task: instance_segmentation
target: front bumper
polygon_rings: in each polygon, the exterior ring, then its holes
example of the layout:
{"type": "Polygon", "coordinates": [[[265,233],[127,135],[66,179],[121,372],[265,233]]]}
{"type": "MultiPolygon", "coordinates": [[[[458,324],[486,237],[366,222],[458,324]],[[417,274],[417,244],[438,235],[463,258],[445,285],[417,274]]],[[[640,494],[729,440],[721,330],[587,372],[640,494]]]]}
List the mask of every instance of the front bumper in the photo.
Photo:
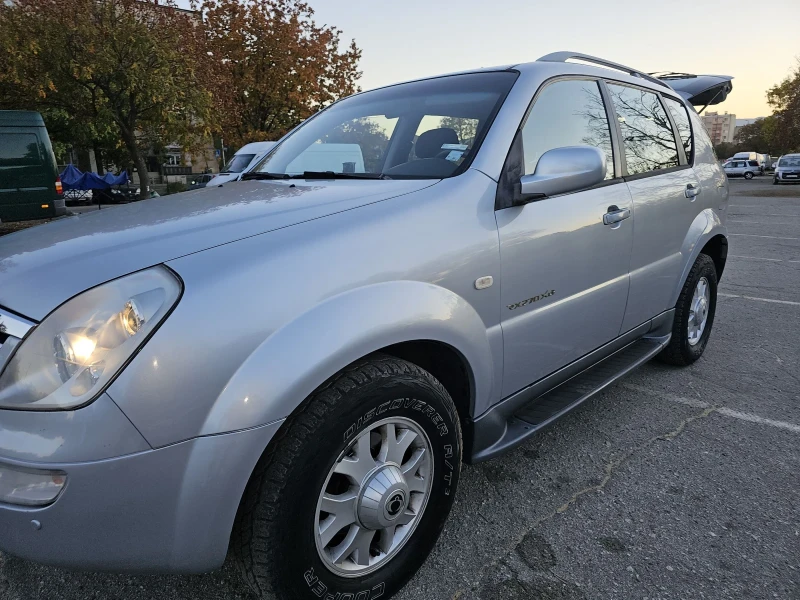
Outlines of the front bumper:
{"type": "Polygon", "coordinates": [[[249,430],[193,439],[155,450],[147,450],[124,456],[87,462],[61,463],[28,462],[4,457],[0,446],[0,462],[30,469],[59,469],[67,474],[67,485],[54,503],[44,508],[28,508],[0,503],[0,550],[36,562],[80,569],[143,572],[196,573],[218,568],[224,561],[236,512],[245,487],[258,459],[281,423],[277,422],[249,430]]]}

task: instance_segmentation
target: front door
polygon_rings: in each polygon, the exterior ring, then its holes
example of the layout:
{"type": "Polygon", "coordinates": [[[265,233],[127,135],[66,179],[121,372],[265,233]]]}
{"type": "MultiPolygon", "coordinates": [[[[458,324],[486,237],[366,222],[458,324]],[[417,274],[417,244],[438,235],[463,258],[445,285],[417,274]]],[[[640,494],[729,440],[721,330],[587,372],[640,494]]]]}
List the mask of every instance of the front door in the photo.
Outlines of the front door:
{"type": "Polygon", "coordinates": [[[608,117],[598,82],[588,79],[563,79],[549,83],[539,93],[522,129],[523,174],[532,174],[542,153],[555,148],[579,145],[590,145],[603,149],[607,157],[606,181],[592,189],[538,200],[524,206],[505,208],[496,212],[500,243],[502,277],[501,286],[504,351],[503,395],[508,396],[617,337],[622,323],[629,287],[629,266],[632,242],[633,218],[605,226],[603,216],[613,208],[631,208],[631,196],[614,163],[608,117]]]}

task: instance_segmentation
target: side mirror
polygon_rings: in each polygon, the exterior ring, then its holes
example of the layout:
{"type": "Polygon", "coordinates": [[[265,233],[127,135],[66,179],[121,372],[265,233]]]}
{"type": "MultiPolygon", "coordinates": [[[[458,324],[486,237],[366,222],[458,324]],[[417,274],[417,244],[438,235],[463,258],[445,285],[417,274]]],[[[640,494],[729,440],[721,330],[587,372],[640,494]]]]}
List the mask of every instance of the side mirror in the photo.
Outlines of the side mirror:
{"type": "Polygon", "coordinates": [[[519,190],[512,205],[519,206],[541,198],[587,189],[603,181],[606,174],[606,155],[602,150],[591,146],[573,146],[553,149],[546,152],[539,159],[534,174],[521,177],[519,190]]]}

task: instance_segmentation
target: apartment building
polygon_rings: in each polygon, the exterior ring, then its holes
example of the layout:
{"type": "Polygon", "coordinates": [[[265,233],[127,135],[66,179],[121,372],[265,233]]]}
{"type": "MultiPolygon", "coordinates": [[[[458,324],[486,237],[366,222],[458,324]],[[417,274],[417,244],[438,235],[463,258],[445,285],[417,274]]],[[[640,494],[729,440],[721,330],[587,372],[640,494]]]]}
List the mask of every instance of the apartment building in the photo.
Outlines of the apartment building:
{"type": "Polygon", "coordinates": [[[734,140],[736,125],[736,115],[727,113],[721,114],[717,112],[707,112],[702,115],[702,120],[712,141],[715,146],[724,142],[732,143],[734,140]]]}

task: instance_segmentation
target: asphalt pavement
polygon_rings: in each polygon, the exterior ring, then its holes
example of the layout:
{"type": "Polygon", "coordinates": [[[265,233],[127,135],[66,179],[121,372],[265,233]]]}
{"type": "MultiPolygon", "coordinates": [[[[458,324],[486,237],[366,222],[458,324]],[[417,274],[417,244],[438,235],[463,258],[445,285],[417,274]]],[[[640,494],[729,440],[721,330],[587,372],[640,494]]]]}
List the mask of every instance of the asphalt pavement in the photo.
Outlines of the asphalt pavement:
{"type": "MultiPolygon", "coordinates": [[[[455,508],[442,537],[426,565],[397,597],[403,600],[628,599],[800,599],[800,188],[774,188],[767,177],[749,181],[732,181],[729,214],[730,248],[711,339],[702,360],[683,370],[651,362],[590,401],[545,432],[504,457],[464,469],[455,508]]],[[[220,571],[200,576],[138,576],[67,572],[0,555],[0,596],[3,600],[62,599],[176,600],[252,598],[230,561],[220,571]]]]}

